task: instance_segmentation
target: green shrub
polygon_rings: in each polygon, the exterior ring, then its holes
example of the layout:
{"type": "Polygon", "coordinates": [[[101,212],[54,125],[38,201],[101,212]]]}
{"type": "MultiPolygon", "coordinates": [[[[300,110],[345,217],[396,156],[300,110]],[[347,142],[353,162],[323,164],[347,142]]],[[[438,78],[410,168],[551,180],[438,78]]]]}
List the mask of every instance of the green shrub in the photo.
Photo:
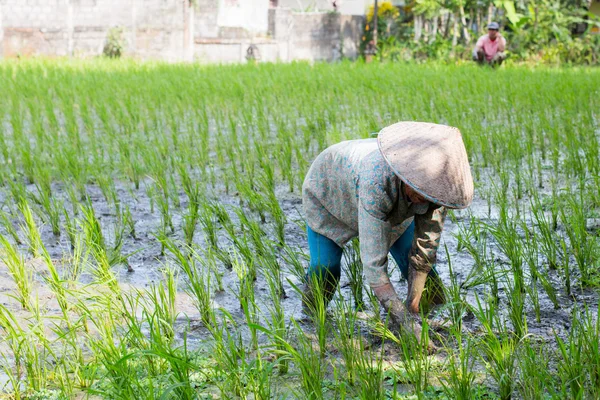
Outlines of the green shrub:
{"type": "Polygon", "coordinates": [[[123,29],[120,27],[112,27],[108,32],[106,42],[103,49],[103,55],[110,58],[119,58],[122,56],[124,48],[124,44],[123,29]]]}

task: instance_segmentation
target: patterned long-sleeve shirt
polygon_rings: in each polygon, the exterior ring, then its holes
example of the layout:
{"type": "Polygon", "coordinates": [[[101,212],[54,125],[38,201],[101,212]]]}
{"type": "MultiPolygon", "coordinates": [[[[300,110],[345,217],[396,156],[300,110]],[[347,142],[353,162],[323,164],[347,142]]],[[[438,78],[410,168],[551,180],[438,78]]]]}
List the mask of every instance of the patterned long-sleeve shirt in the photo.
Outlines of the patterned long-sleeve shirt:
{"type": "Polygon", "coordinates": [[[409,257],[409,266],[418,270],[429,271],[434,263],[446,213],[446,208],[429,203],[421,204],[411,204],[402,189],[403,183],[390,168],[379,150],[376,139],[366,139],[341,142],[328,148],[317,157],[309,169],[303,185],[303,205],[308,224],[312,230],[332,240],[342,247],[353,237],[359,237],[361,256],[367,281],[373,289],[390,283],[387,268],[389,251],[394,242],[400,237],[414,219],[415,225],[415,233],[409,257]]]}

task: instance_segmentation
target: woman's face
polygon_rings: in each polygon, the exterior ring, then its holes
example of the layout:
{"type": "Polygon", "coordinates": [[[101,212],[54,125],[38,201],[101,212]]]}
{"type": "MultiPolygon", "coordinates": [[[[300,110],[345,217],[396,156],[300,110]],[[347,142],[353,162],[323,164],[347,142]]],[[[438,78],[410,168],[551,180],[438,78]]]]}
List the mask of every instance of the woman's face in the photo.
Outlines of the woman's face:
{"type": "Polygon", "coordinates": [[[428,202],[425,198],[415,191],[409,186],[405,184],[404,186],[404,190],[406,195],[413,204],[423,204],[428,202]]]}

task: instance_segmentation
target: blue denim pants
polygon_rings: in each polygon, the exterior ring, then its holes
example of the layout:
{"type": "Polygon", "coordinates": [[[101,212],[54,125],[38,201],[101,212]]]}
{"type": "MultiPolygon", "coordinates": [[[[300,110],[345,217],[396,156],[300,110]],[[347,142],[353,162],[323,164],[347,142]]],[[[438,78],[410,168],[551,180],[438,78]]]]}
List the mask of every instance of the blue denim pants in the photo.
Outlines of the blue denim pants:
{"type": "MultiPolygon", "coordinates": [[[[341,261],[343,249],[332,240],[320,234],[315,232],[309,227],[307,227],[310,263],[307,275],[309,276],[316,274],[320,277],[326,276],[326,278],[334,288],[336,287],[341,275],[341,261]]],[[[411,250],[415,227],[413,221],[403,234],[391,247],[390,252],[397,264],[404,278],[408,279],[409,252],[411,250]]],[[[430,274],[434,276],[438,274],[433,267],[430,274]]]]}

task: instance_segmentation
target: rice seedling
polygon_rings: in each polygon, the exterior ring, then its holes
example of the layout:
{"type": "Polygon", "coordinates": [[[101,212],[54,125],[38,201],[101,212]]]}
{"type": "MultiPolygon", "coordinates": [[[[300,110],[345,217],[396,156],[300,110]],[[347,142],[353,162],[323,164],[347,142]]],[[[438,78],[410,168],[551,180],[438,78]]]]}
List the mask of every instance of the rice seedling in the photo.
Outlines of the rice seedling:
{"type": "Polygon", "coordinates": [[[6,265],[11,276],[16,285],[16,292],[14,296],[24,309],[28,309],[31,307],[30,302],[33,289],[33,269],[27,266],[24,258],[16,247],[9,242],[4,236],[0,235],[0,260],[6,265]]]}
{"type": "Polygon", "coordinates": [[[325,367],[321,355],[321,350],[316,350],[312,341],[304,332],[301,326],[296,320],[292,320],[293,331],[291,340],[281,337],[261,326],[256,326],[256,329],[270,336],[280,344],[285,350],[285,356],[291,359],[300,371],[301,377],[301,393],[296,394],[299,397],[315,400],[324,398],[324,391],[322,386],[322,382],[325,374],[325,367]]]}
{"type": "Polygon", "coordinates": [[[275,265],[271,265],[264,270],[269,289],[271,302],[267,307],[269,312],[270,318],[268,321],[268,330],[273,333],[272,337],[273,341],[272,344],[277,362],[276,364],[279,374],[286,374],[289,369],[289,360],[286,356],[286,349],[278,338],[286,338],[288,329],[285,317],[285,311],[282,302],[282,285],[279,269],[271,268],[275,265]]]}
{"type": "Polygon", "coordinates": [[[163,270],[163,280],[156,285],[152,285],[144,294],[140,293],[140,297],[144,298],[148,305],[144,310],[152,316],[152,322],[156,324],[156,332],[170,339],[174,339],[174,324],[177,317],[177,313],[175,305],[177,290],[177,275],[171,268],[167,267],[163,270]]]}
{"type": "Polygon", "coordinates": [[[479,345],[487,371],[498,386],[500,399],[505,400],[511,399],[515,388],[514,386],[517,370],[516,366],[519,344],[518,339],[511,335],[505,325],[501,320],[498,314],[497,306],[493,302],[489,302],[484,306],[477,297],[477,305],[473,312],[481,323],[485,333],[481,340],[479,345]]]}
{"type": "Polygon", "coordinates": [[[350,386],[354,386],[357,382],[358,377],[357,366],[362,355],[358,348],[363,345],[359,342],[363,339],[357,329],[358,321],[357,314],[357,310],[348,303],[338,291],[338,295],[334,301],[335,306],[333,311],[335,326],[332,330],[335,340],[336,347],[341,354],[344,364],[345,376],[345,380],[350,386]]]}
{"type": "Polygon", "coordinates": [[[234,253],[232,259],[233,269],[238,278],[239,284],[238,290],[234,292],[235,296],[237,297],[251,332],[251,339],[253,349],[258,349],[258,338],[256,329],[252,327],[259,323],[259,312],[255,297],[254,282],[256,279],[256,267],[246,264],[245,260],[242,260],[238,254],[234,253]]]}
{"type": "Polygon", "coordinates": [[[581,322],[579,322],[583,344],[584,366],[588,380],[587,391],[592,398],[600,396],[600,344],[597,339],[600,334],[600,320],[597,315],[594,317],[592,312],[587,308],[582,314],[581,322]]]}
{"type": "Polygon", "coordinates": [[[21,239],[8,214],[2,210],[0,208],[0,223],[1,221],[3,227],[6,231],[8,235],[10,235],[14,242],[18,244],[21,244],[21,239]]]}
{"type": "Polygon", "coordinates": [[[598,240],[587,231],[586,218],[583,207],[583,202],[572,197],[569,197],[568,206],[572,214],[568,217],[564,208],[561,209],[560,216],[568,237],[572,253],[575,259],[581,278],[582,285],[587,286],[594,286],[598,284],[597,271],[595,267],[598,256],[598,240]]]}
{"type": "Polygon", "coordinates": [[[456,334],[457,348],[450,356],[447,362],[448,370],[448,375],[442,378],[441,383],[445,394],[449,397],[459,400],[466,400],[475,398],[478,391],[477,387],[475,383],[476,375],[474,368],[475,361],[474,350],[475,345],[473,339],[468,337],[463,339],[460,334],[456,334]]]}
{"type": "Polygon", "coordinates": [[[463,322],[463,318],[467,312],[469,307],[467,302],[463,299],[461,286],[458,282],[452,266],[452,261],[447,245],[444,246],[448,263],[448,269],[450,276],[450,284],[444,287],[447,303],[445,307],[448,311],[451,324],[451,331],[458,336],[457,339],[460,345],[463,322]]]}
{"type": "Polygon", "coordinates": [[[546,350],[541,346],[530,340],[525,340],[520,347],[519,354],[517,358],[519,366],[519,377],[516,389],[523,398],[540,400],[548,398],[548,393],[553,393],[554,382],[554,378],[547,367],[550,363],[550,357],[546,350]]]}
{"type": "Polygon", "coordinates": [[[357,239],[352,241],[350,246],[345,249],[344,255],[348,271],[350,286],[354,300],[355,307],[358,311],[364,309],[363,292],[363,271],[362,262],[360,258],[360,244],[357,239]]]}
{"type": "Polygon", "coordinates": [[[206,325],[210,324],[214,316],[214,311],[212,302],[211,283],[211,273],[198,268],[196,260],[202,258],[191,248],[188,249],[188,254],[184,254],[172,239],[162,236],[157,239],[167,248],[174,258],[175,265],[179,266],[188,280],[186,290],[192,297],[201,317],[202,322],[206,325]]]}
{"type": "Polygon", "coordinates": [[[52,228],[52,233],[56,236],[60,236],[60,222],[61,210],[63,209],[62,205],[53,197],[49,185],[47,187],[43,187],[36,183],[38,195],[29,192],[29,194],[32,200],[42,208],[44,213],[40,215],[40,220],[49,222],[52,228]]]}
{"type": "Polygon", "coordinates": [[[30,206],[25,202],[18,205],[24,219],[24,223],[21,227],[21,230],[25,232],[30,253],[35,257],[39,257],[40,253],[40,247],[42,244],[41,236],[36,223],[32,212],[30,206]]]}
{"type": "Polygon", "coordinates": [[[560,338],[556,333],[557,351],[561,361],[558,366],[558,377],[560,380],[560,392],[562,398],[583,399],[585,392],[585,383],[586,375],[584,357],[584,339],[579,325],[578,316],[575,312],[573,319],[573,326],[566,339],[560,338]]]}

